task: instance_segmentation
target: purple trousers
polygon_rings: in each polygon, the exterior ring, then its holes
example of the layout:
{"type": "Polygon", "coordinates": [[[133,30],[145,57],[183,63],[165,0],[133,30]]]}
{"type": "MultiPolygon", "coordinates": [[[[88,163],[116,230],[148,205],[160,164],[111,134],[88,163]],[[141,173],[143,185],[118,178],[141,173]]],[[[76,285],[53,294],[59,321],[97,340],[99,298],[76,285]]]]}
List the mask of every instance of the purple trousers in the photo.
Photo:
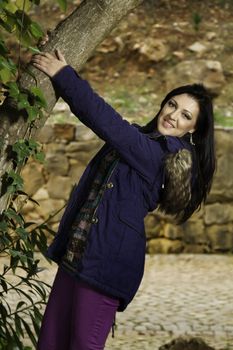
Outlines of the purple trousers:
{"type": "Polygon", "coordinates": [[[84,282],[79,281],[72,277],[66,272],[60,268],[58,268],[46,308],[41,327],[37,346],[37,350],[100,350],[104,349],[105,343],[112,326],[116,311],[119,305],[119,300],[105,295],[94,289],[84,282]]]}

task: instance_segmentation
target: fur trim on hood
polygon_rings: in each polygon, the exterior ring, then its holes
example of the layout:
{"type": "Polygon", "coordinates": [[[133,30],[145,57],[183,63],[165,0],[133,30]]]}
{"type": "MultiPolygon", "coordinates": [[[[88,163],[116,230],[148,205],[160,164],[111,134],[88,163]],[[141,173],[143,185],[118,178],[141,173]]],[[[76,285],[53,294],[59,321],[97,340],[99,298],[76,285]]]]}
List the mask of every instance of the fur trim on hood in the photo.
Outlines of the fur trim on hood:
{"type": "Polygon", "coordinates": [[[158,209],[164,212],[169,215],[173,215],[178,222],[181,220],[184,213],[184,210],[188,205],[191,199],[191,193],[192,171],[192,155],[190,151],[186,149],[182,149],[175,153],[170,153],[166,156],[164,166],[164,175],[165,179],[161,196],[161,200],[158,209]]]}

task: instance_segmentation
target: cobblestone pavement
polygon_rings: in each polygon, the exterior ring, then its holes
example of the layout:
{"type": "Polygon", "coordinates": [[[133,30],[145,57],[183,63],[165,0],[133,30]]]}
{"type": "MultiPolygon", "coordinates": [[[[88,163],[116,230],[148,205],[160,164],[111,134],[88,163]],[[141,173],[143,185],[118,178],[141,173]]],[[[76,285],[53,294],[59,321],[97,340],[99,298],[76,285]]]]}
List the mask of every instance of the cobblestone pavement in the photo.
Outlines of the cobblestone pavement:
{"type": "Polygon", "coordinates": [[[144,279],[136,297],[125,312],[117,315],[118,330],[115,339],[108,338],[107,349],[157,349],[161,345],[181,335],[201,336],[208,344],[213,346],[217,349],[233,349],[233,257],[217,255],[158,255],[147,257],[144,279]]]}
{"type": "MultiPolygon", "coordinates": [[[[141,286],[134,300],[123,313],[118,313],[116,318],[117,326],[114,339],[110,335],[107,341],[106,350],[131,350],[144,349],[156,350],[162,345],[181,335],[201,336],[208,344],[214,346],[217,350],[222,349],[233,350],[233,256],[221,255],[192,255],[163,255],[147,256],[145,274],[141,286]]],[[[51,284],[57,269],[56,264],[49,265],[44,259],[40,264],[47,268],[40,274],[40,278],[51,284]]]]}

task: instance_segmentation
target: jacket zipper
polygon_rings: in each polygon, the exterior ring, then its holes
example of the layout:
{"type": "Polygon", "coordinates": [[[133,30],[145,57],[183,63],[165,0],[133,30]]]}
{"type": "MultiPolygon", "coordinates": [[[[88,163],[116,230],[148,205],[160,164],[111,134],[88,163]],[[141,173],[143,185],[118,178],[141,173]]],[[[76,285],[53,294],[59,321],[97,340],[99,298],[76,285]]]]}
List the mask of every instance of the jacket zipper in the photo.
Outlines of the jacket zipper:
{"type": "MultiPolygon", "coordinates": [[[[112,166],[112,167],[107,175],[107,176],[103,185],[101,186],[105,186],[108,181],[110,178],[117,165],[119,161],[119,159],[115,160],[112,166]]],[[[94,217],[95,219],[95,215],[100,203],[104,193],[105,193],[105,189],[104,189],[100,197],[97,205],[94,211],[92,216],[91,221],[91,223],[94,217]]]]}

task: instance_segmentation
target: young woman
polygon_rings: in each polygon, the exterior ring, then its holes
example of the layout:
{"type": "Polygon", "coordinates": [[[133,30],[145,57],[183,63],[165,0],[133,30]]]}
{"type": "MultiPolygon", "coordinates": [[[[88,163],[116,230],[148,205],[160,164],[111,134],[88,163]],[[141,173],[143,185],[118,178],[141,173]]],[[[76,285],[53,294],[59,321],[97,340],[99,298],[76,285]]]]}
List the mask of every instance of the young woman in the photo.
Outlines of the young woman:
{"type": "Polygon", "coordinates": [[[144,227],[144,217],[158,206],[165,213],[173,215],[179,223],[186,221],[205,199],[210,189],[215,168],[215,161],[213,131],[213,113],[211,99],[203,86],[198,84],[182,86],[170,92],[162,102],[160,110],[153,120],[143,127],[131,125],[100,97],[95,93],[87,82],[80,77],[72,67],[67,64],[61,52],[57,51],[55,56],[49,52],[34,56],[32,64],[50,77],[56,90],[68,104],[75,115],[105,141],[105,145],[90,162],[72,194],[60,223],[57,234],[46,255],[59,265],[42,323],[38,344],[38,350],[102,350],[115,318],[116,311],[124,311],[135,295],[143,276],[146,242],[144,227]]]}

